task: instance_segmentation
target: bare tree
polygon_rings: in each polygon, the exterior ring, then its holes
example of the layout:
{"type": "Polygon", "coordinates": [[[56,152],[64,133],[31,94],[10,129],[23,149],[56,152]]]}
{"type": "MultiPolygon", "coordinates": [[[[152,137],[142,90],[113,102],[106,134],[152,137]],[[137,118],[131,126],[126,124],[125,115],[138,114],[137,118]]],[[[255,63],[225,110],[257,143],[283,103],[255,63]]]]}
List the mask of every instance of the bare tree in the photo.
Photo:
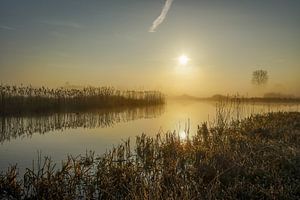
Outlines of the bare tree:
{"type": "Polygon", "coordinates": [[[268,73],[266,70],[255,70],[252,74],[252,83],[255,85],[260,86],[265,85],[268,81],[269,78],[268,73]]]}

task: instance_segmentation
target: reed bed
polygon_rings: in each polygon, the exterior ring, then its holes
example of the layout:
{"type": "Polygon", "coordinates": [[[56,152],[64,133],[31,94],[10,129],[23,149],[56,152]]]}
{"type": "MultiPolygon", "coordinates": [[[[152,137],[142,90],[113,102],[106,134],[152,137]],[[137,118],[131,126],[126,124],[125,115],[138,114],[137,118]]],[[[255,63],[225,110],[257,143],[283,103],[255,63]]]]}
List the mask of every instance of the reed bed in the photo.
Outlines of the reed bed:
{"type": "Polygon", "coordinates": [[[237,95],[226,95],[228,96],[220,95],[215,95],[211,97],[207,98],[197,98],[200,100],[210,100],[219,101],[226,100],[230,99],[235,101],[237,99],[245,103],[280,103],[280,104],[284,103],[288,103],[292,104],[293,103],[297,104],[300,102],[300,98],[299,97],[289,96],[270,96],[266,95],[263,97],[247,97],[236,94],[237,95]]]}
{"type": "Polygon", "coordinates": [[[13,199],[159,199],[300,199],[300,112],[280,112],[251,116],[244,119],[228,122],[226,127],[222,121],[211,126],[207,123],[200,124],[196,133],[187,133],[187,137],[183,139],[177,132],[160,133],[155,137],[149,137],[144,134],[136,138],[134,145],[128,140],[100,156],[96,156],[93,152],[88,152],[83,156],[74,157],[70,156],[65,160],[59,168],[47,157],[39,157],[31,169],[27,169],[23,177],[19,176],[16,165],[11,167],[0,175],[0,198],[13,199]]]}
{"type": "Polygon", "coordinates": [[[30,114],[41,114],[57,112],[73,112],[98,109],[107,108],[127,107],[146,106],[163,104],[165,101],[164,95],[158,91],[124,91],[118,90],[112,87],[86,87],[82,89],[71,89],[61,88],[53,89],[44,87],[36,88],[29,86],[18,86],[0,85],[0,116],[30,114]]]}

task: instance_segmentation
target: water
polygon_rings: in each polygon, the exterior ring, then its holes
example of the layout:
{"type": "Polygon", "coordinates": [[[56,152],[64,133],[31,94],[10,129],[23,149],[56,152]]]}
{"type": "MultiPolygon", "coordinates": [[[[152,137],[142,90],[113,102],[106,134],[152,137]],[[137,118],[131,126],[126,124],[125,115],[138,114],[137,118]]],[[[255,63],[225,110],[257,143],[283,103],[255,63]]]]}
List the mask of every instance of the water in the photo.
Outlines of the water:
{"type": "MultiPolygon", "coordinates": [[[[195,133],[198,124],[205,121],[213,121],[216,111],[216,102],[186,101],[169,101],[165,106],[161,106],[131,109],[105,110],[86,113],[73,113],[65,114],[59,113],[46,116],[37,116],[13,118],[0,118],[0,171],[6,170],[8,166],[17,163],[20,170],[23,171],[27,167],[31,168],[33,159],[37,159],[38,152],[41,152],[43,156],[51,156],[55,162],[59,162],[67,157],[67,155],[83,155],[87,151],[92,150],[98,155],[102,154],[107,150],[128,138],[134,139],[138,135],[144,133],[148,135],[153,136],[160,132],[177,130],[182,138],[185,136],[184,130],[190,127],[190,134],[195,133]]],[[[240,107],[243,118],[252,113],[261,113],[273,111],[298,111],[298,105],[290,104],[248,104],[240,107]]]]}

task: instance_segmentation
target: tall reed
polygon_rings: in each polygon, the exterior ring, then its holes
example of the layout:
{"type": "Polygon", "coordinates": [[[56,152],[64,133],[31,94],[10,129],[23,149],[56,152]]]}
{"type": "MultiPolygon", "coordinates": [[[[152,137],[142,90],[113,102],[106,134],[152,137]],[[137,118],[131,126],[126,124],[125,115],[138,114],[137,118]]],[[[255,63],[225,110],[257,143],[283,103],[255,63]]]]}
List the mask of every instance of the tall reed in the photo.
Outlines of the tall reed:
{"type": "Polygon", "coordinates": [[[68,111],[68,112],[106,108],[125,107],[155,105],[163,104],[166,101],[164,95],[158,91],[124,91],[118,90],[112,87],[86,87],[82,89],[71,89],[61,88],[53,89],[44,87],[36,88],[29,86],[18,86],[0,85],[0,115],[4,116],[7,115],[16,115],[38,113],[47,113],[63,111],[63,112],[68,111]]]}

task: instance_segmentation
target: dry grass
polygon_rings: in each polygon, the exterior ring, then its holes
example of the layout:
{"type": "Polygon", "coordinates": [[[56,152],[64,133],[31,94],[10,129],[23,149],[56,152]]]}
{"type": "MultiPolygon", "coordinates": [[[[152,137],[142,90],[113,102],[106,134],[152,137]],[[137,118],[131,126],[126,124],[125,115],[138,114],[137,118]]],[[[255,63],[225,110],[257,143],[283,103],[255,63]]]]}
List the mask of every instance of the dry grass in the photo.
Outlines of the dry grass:
{"type": "Polygon", "coordinates": [[[271,113],[263,115],[257,115],[241,120],[231,122],[225,126],[218,127],[218,124],[210,127],[205,123],[198,127],[198,131],[192,137],[182,140],[175,131],[164,134],[159,134],[154,138],[143,135],[137,137],[135,144],[131,148],[129,140],[101,156],[96,156],[91,152],[79,157],[69,157],[58,170],[49,157],[39,158],[32,169],[28,169],[23,178],[17,175],[16,166],[11,168],[0,176],[0,193],[3,198],[28,199],[300,199],[300,112],[293,113],[271,113]]]}
{"type": "Polygon", "coordinates": [[[70,89],[60,88],[54,89],[42,87],[38,88],[34,88],[30,86],[12,86],[0,85],[0,116],[2,116],[32,114],[41,114],[57,112],[74,112],[92,110],[104,108],[137,107],[135,106],[146,106],[163,104],[165,102],[165,98],[163,94],[157,91],[123,91],[117,90],[111,87],[102,87],[98,88],[92,87],[88,87],[81,89],[70,89]]]}

